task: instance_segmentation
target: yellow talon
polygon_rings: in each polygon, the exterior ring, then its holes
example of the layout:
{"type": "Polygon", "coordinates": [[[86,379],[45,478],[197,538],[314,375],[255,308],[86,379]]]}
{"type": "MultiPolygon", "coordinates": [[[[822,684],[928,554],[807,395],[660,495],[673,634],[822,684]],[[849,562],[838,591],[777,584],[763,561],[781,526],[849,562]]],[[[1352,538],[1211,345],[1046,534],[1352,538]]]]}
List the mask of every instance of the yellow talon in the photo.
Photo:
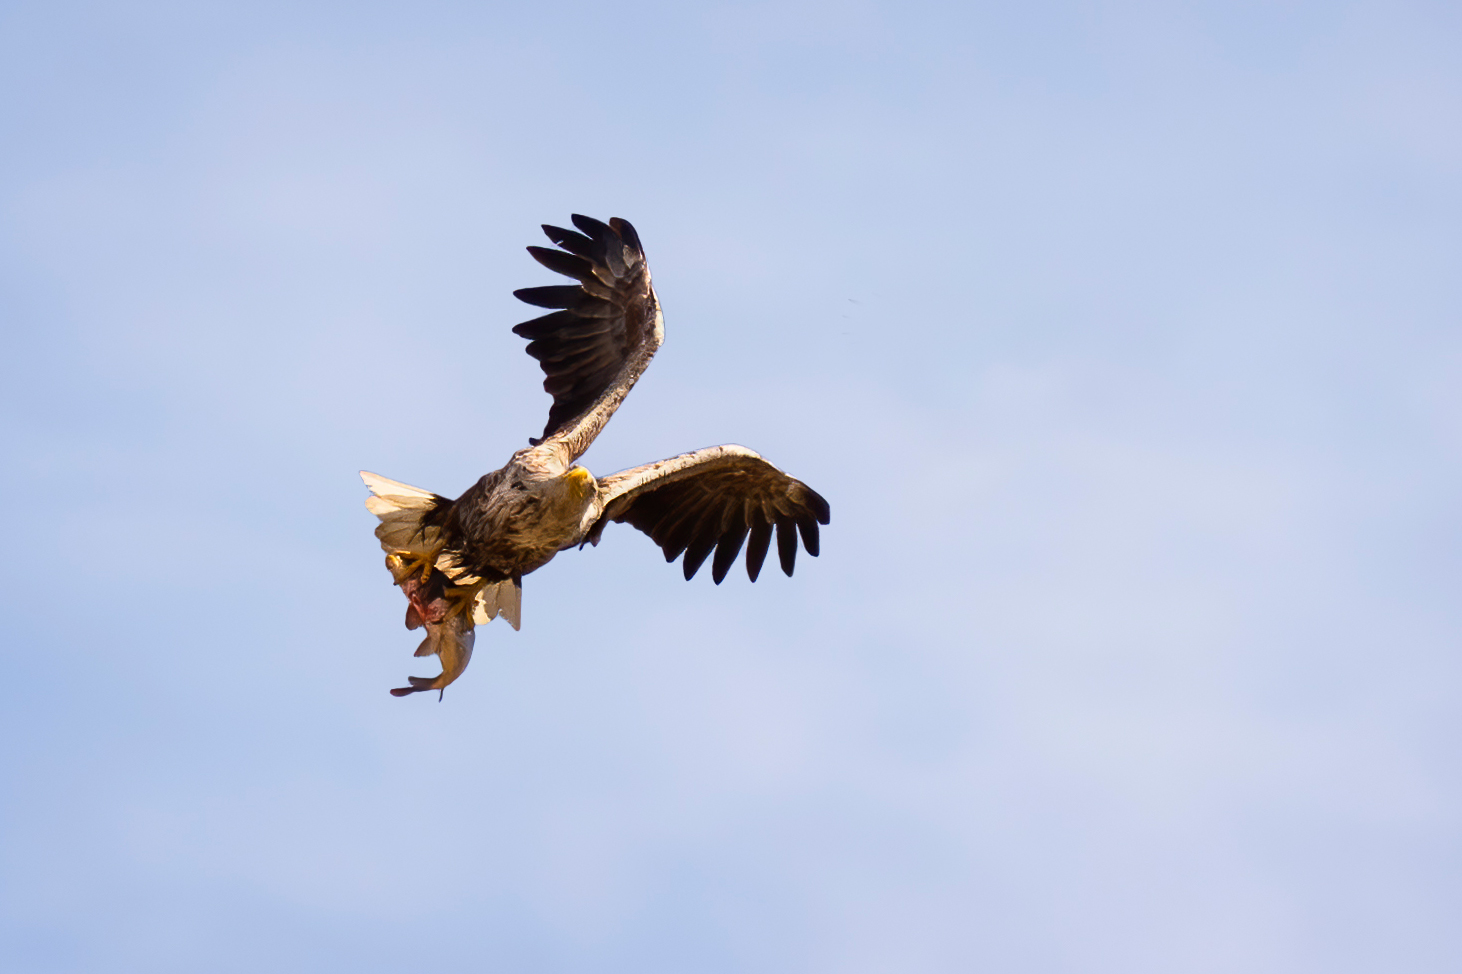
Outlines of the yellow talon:
{"type": "Polygon", "coordinates": [[[425,584],[434,566],[438,551],[432,550],[424,552],[419,551],[399,550],[386,555],[386,564],[393,576],[394,581],[399,585],[419,569],[421,573],[420,581],[425,584]]]}

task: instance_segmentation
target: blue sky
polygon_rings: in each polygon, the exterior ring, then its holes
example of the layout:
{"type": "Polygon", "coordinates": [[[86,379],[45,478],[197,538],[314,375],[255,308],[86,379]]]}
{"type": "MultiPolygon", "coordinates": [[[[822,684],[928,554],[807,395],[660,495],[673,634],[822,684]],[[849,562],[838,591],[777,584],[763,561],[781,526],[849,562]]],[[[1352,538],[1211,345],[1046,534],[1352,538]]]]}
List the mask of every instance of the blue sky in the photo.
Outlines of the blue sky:
{"type": "Polygon", "coordinates": [[[0,8],[0,306],[9,376],[0,389],[8,557],[0,568],[7,703],[0,711],[0,949],[14,971],[1370,972],[1454,972],[1461,964],[1462,508],[1462,19],[1449,4],[1052,4],[82,4],[18,2],[0,8]],[[795,577],[686,581],[627,526],[526,579],[521,633],[494,623],[447,701],[387,696],[418,664],[364,507],[358,468],[456,495],[540,429],[549,402],[510,325],[531,315],[509,292],[552,279],[521,250],[573,211],[636,222],[666,311],[667,345],[585,463],[598,474],[718,442],[748,444],[828,497],[834,520],[795,577]]]}

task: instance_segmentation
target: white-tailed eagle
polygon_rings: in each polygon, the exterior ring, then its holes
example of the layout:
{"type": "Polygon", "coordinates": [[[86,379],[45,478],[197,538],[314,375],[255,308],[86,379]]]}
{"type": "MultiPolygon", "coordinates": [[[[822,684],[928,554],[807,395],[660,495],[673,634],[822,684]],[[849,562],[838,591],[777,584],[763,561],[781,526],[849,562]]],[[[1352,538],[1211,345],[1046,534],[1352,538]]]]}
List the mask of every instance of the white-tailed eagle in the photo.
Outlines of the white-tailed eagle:
{"type": "Polygon", "coordinates": [[[663,341],[663,319],[638,234],[626,220],[603,222],[574,214],[575,231],[544,225],[546,235],[560,250],[529,246],[528,252],[546,268],[576,280],[578,284],[520,289],[514,295],[529,304],[553,311],[514,327],[546,374],[544,388],[554,398],[542,436],[454,500],[366,472],[361,475],[372,492],[366,507],[381,520],[376,530],[394,580],[407,597],[406,627],[428,632],[415,656],[438,655],[444,671],[435,678],[409,677],[410,686],[391,690],[396,696],[445,687],[460,676],[470,660],[476,627],[500,615],[519,628],[522,577],[548,563],[560,550],[597,542],[608,522],[627,522],[651,537],[670,562],[681,556],[687,581],[712,557],[712,578],[719,585],[745,545],[747,575],[756,581],[775,533],[780,566],[791,576],[799,539],[811,556],[819,552],[819,524],[829,524],[829,504],[817,493],[741,445],[714,446],[597,479],[575,461],[589,448],[641,375],[663,341]]]}

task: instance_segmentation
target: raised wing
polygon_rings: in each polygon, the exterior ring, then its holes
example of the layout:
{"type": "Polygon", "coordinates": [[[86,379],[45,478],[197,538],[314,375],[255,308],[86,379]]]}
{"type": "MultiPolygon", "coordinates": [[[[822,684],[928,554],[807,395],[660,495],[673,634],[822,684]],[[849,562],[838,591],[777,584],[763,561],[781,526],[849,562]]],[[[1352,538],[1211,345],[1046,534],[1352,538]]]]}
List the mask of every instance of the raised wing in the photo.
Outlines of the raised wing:
{"type": "Polygon", "coordinates": [[[606,504],[603,515],[590,531],[589,540],[596,543],[607,521],[627,522],[650,536],[664,551],[668,563],[684,553],[683,576],[689,581],[715,549],[711,577],[719,585],[745,543],[748,578],[757,580],[775,528],[780,565],[787,576],[793,575],[799,533],[809,555],[819,554],[819,524],[829,524],[830,506],[817,492],[785,474],[751,450],[737,446],[723,446],[697,451],[616,474],[599,481],[606,504]]]}
{"type": "Polygon", "coordinates": [[[663,339],[663,323],[642,246],[632,225],[617,217],[608,224],[576,214],[571,220],[581,233],[544,224],[543,231],[561,250],[528,246],[529,253],[546,268],[577,280],[579,284],[519,289],[514,296],[532,305],[558,310],[514,327],[514,333],[531,340],[526,352],[539,361],[546,375],[544,389],[554,397],[543,435],[535,444],[556,436],[565,439],[569,454],[575,458],[588,448],[650,361],[663,339]]]}

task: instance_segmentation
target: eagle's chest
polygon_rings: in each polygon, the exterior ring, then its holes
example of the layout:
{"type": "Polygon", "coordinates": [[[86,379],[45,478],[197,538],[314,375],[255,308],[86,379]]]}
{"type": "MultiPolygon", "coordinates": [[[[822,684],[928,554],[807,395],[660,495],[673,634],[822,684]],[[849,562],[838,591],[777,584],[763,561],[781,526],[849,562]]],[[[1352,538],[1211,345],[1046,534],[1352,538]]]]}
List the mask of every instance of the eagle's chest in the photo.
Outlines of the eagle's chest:
{"type": "Polygon", "coordinates": [[[474,501],[462,520],[462,551],[469,563],[509,576],[526,574],[544,565],[560,550],[579,540],[585,503],[550,483],[535,485],[500,483],[492,490],[474,501]]]}

